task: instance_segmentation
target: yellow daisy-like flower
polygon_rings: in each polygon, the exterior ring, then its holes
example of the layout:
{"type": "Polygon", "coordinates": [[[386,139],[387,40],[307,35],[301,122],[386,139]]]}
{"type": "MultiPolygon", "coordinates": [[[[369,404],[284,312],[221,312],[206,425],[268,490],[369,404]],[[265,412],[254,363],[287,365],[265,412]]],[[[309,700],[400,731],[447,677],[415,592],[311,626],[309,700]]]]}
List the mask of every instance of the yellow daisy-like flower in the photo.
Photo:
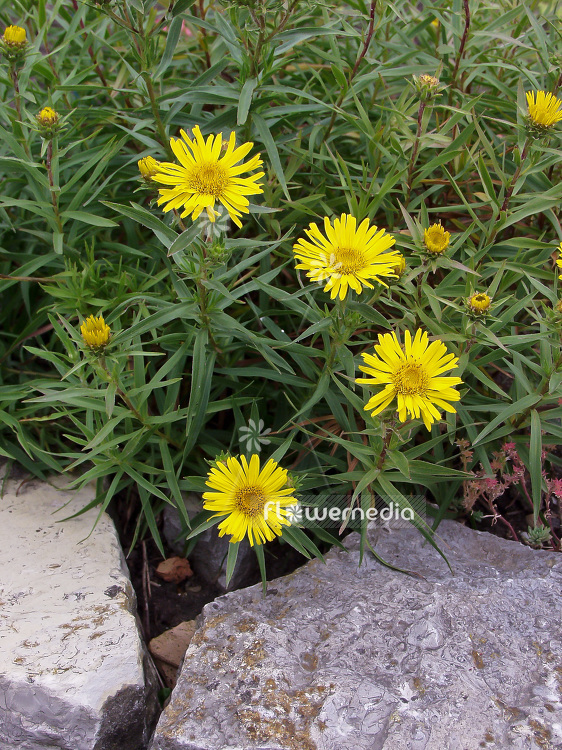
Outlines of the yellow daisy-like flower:
{"type": "Polygon", "coordinates": [[[141,176],[145,181],[150,182],[155,175],[158,174],[161,164],[162,163],[155,159],[151,156],[146,156],[138,161],[138,166],[141,176]]]}
{"type": "Polygon", "coordinates": [[[485,293],[476,293],[468,298],[467,302],[469,307],[472,312],[478,314],[482,314],[486,313],[489,309],[492,301],[489,295],[485,293]]]}
{"type": "Polygon", "coordinates": [[[436,255],[443,254],[449,245],[451,236],[449,232],[444,230],[440,223],[437,223],[424,230],[424,244],[429,253],[436,255]]]}
{"type": "Polygon", "coordinates": [[[306,270],[308,278],[315,282],[327,281],[324,292],[330,291],[332,300],[338,296],[342,301],[345,297],[349,287],[359,294],[364,287],[374,288],[369,280],[374,280],[383,285],[388,286],[379,277],[396,277],[395,268],[397,264],[398,251],[389,249],[395,244],[395,240],[382,229],[369,225],[369,220],[365,219],[358,227],[355,217],[343,213],[340,218],[336,218],[332,227],[329,217],[324,219],[325,237],[314,222],[305,232],[310,241],[301,238],[293,247],[294,256],[301,262],[295,268],[306,270]]]}
{"type": "Polygon", "coordinates": [[[80,328],[84,342],[89,348],[95,351],[101,351],[106,347],[109,341],[111,333],[109,326],[105,322],[102,316],[96,318],[91,314],[82,324],[80,328]]]}
{"type": "Polygon", "coordinates": [[[537,92],[526,92],[529,118],[534,125],[540,128],[549,128],[555,125],[562,120],[562,100],[558,99],[551,93],[547,93],[542,90],[537,92]]]}
{"type": "Polygon", "coordinates": [[[3,36],[3,40],[8,46],[21,47],[25,45],[27,41],[26,30],[23,28],[18,26],[10,25],[5,30],[3,36]]]}
{"type": "Polygon", "coordinates": [[[260,460],[258,454],[253,454],[249,462],[244,455],[239,458],[230,457],[223,461],[218,461],[216,465],[209,473],[206,483],[213,491],[203,493],[204,508],[214,512],[216,516],[227,516],[218,526],[220,536],[227,534],[232,535],[231,542],[239,542],[247,535],[251,545],[260,545],[281,535],[283,525],[289,525],[287,507],[295,505],[294,488],[286,487],[287,479],[287,470],[281,468],[272,458],[260,469],[260,460]]]}
{"type": "Polygon", "coordinates": [[[425,426],[429,431],[433,422],[441,418],[439,409],[454,413],[456,412],[449,402],[460,400],[460,394],[453,387],[464,382],[458,377],[442,376],[443,373],[456,367],[459,359],[453,354],[449,354],[444,343],[439,340],[428,343],[428,333],[418,329],[413,340],[409,331],[405,331],[405,344],[401,346],[395,333],[378,334],[379,343],[374,346],[377,357],[365,352],[361,355],[366,363],[358,368],[371,377],[358,379],[354,382],[371,385],[385,385],[383,389],[369,400],[364,408],[374,416],[386,408],[396,396],[398,416],[403,423],[409,414],[412,418],[422,417],[425,426]]]}
{"type": "Polygon", "coordinates": [[[197,125],[193,129],[194,139],[190,138],[185,131],[181,130],[181,139],[170,139],[170,145],[180,164],[162,162],[152,180],[171,187],[159,188],[158,205],[166,204],[163,212],[183,208],[181,218],[191,215],[195,221],[204,209],[210,221],[214,222],[219,213],[215,208],[217,201],[225,207],[231,219],[238,227],[242,226],[240,218],[243,213],[249,213],[249,202],[246,196],[264,192],[257,180],[264,176],[264,171],[242,179],[241,173],[253,171],[263,163],[257,154],[246,163],[238,164],[252,149],[254,143],[248,142],[236,148],[234,131],[230,136],[222,157],[223,141],[222,135],[209,135],[206,141],[197,125]]]}

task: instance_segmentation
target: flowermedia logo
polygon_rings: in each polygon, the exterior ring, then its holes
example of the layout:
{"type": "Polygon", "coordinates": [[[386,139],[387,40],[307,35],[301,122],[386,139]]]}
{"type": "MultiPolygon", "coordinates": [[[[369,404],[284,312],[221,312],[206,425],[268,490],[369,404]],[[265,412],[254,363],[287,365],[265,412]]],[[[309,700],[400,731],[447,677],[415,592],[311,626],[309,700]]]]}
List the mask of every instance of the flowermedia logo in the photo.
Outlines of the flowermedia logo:
{"type": "MultiPolygon", "coordinates": [[[[424,496],[410,496],[405,503],[404,498],[376,497],[365,502],[350,505],[348,496],[332,495],[323,496],[307,496],[299,498],[299,503],[286,509],[287,517],[291,525],[307,528],[321,527],[326,528],[340,528],[344,523],[347,528],[358,529],[365,522],[375,522],[379,525],[405,526],[413,522],[425,521],[426,511],[426,500],[424,496]]],[[[264,515],[271,511],[281,512],[275,503],[267,503],[264,508],[264,515]]]]}

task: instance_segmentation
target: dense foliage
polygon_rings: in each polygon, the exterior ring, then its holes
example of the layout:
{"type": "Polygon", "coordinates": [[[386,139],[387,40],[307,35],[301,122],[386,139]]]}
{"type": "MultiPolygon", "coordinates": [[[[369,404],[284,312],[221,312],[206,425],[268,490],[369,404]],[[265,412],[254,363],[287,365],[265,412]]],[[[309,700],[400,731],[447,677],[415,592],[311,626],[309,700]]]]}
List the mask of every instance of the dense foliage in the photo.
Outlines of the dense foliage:
{"type": "MultiPolygon", "coordinates": [[[[163,4],[152,0],[0,0],[0,21],[26,29],[27,44],[20,55],[4,41],[0,72],[0,454],[44,476],[53,470],[79,471],[78,484],[96,479],[100,508],[128,489],[143,534],[147,526],[158,541],[157,516],[166,502],[176,503],[184,515],[181,491],[203,491],[209,464],[218,455],[260,452],[290,470],[298,495],[338,494],[367,504],[378,494],[407,507],[410,495],[426,495],[436,509],[430,527],[446,515],[503,517],[499,498],[508,485],[506,464],[516,455],[521,469],[513,481],[533,517],[527,540],[557,546],[562,399],[561,306],[557,294],[557,247],[561,240],[561,123],[544,126],[530,120],[526,92],[561,92],[560,24],[555,3],[461,0],[441,4],[338,2],[175,0],[163,4]],[[237,144],[252,141],[263,162],[262,194],[254,196],[239,228],[224,216],[214,224],[156,206],[159,184],[140,178],[138,159],[176,160],[168,140],[199,125],[204,135],[236,132],[237,144]],[[372,417],[363,407],[376,390],[355,384],[362,358],[384,332],[413,333],[420,328],[442,341],[458,359],[460,401],[427,431],[421,419],[396,419],[395,405],[372,417]],[[297,269],[292,248],[308,226],[344,213],[386,229],[407,261],[403,276],[336,300],[297,269]],[[112,333],[107,348],[86,345],[79,327],[88,316],[103,316],[112,333]],[[426,230],[440,223],[451,239],[443,254],[428,251],[426,230]]],[[[316,551],[309,535],[293,530],[286,541],[316,551]]],[[[417,515],[415,522],[427,537],[431,531],[417,515]]],[[[210,523],[204,510],[194,525],[210,523]]]]}

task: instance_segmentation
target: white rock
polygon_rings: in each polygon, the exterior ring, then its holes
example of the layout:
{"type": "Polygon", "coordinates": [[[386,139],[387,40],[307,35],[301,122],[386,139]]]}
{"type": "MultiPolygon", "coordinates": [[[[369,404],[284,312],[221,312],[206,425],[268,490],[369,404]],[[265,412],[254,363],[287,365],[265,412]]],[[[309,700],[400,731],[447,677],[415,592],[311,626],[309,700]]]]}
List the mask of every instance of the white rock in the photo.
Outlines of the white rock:
{"type": "Polygon", "coordinates": [[[0,750],[138,750],[145,747],[157,707],[153,670],[147,665],[149,680],[145,680],[145,653],[135,618],[136,599],[112,521],[104,513],[92,533],[97,509],[60,524],[95,497],[91,487],[74,494],[38,482],[8,483],[0,503],[0,750]]]}

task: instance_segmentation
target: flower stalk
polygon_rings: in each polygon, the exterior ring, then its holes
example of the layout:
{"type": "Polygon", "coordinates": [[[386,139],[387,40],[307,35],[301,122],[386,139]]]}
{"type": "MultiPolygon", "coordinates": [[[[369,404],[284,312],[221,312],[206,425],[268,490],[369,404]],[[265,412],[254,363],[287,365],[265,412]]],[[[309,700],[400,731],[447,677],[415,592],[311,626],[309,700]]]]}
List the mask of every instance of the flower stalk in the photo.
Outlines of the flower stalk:
{"type": "MultiPolygon", "coordinates": [[[[371,0],[370,9],[369,25],[363,46],[354,66],[349,75],[348,80],[348,88],[350,88],[361,63],[367,52],[371,43],[374,31],[374,25],[377,0],[371,0]]],[[[335,104],[323,141],[327,142],[334,125],[337,111],[342,105],[346,92],[343,88],[335,104]]]]}

